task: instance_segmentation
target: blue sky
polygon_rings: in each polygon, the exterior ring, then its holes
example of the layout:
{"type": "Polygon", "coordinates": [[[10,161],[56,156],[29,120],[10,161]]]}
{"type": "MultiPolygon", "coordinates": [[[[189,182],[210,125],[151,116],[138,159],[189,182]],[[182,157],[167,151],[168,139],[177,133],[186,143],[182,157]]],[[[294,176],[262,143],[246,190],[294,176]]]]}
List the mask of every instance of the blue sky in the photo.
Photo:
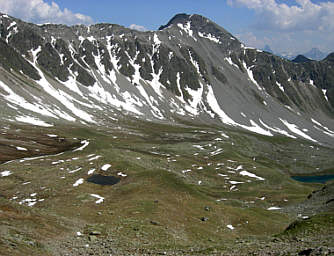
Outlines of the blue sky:
{"type": "Polygon", "coordinates": [[[100,0],[96,1],[88,0],[0,0],[0,11],[25,20],[37,23],[43,23],[47,22],[71,24],[82,23],[97,23],[102,22],[119,24],[128,27],[134,27],[151,30],[156,30],[159,26],[167,23],[177,13],[201,14],[222,26],[236,36],[247,45],[260,48],[267,44],[276,52],[286,52],[299,53],[308,51],[313,47],[317,47],[321,50],[327,52],[334,51],[334,0],[211,0],[177,0],[162,1],[144,0],[140,1],[132,0],[100,0]]]}
{"type": "Polygon", "coordinates": [[[250,11],[245,8],[235,8],[228,5],[226,1],[218,0],[170,0],[166,1],[148,0],[141,1],[131,0],[114,1],[100,0],[94,5],[91,0],[76,0],[72,1],[60,0],[55,1],[62,8],[67,8],[73,11],[85,14],[92,17],[95,22],[101,22],[114,23],[126,26],[133,24],[141,25],[150,30],[155,30],[161,25],[165,24],[177,13],[201,14],[218,23],[227,29],[236,31],[241,27],[250,22],[253,15],[250,11]]]}

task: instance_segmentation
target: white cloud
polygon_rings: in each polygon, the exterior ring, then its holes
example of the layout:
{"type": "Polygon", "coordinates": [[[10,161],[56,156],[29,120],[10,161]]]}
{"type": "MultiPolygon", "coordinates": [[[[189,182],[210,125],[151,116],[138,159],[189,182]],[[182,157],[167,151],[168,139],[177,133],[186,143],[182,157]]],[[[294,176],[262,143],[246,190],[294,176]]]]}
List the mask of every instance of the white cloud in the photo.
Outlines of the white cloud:
{"type": "Polygon", "coordinates": [[[271,45],[271,42],[268,42],[269,40],[266,42],[262,39],[264,38],[259,38],[252,32],[246,32],[244,33],[234,35],[237,37],[237,38],[248,46],[258,48],[262,48],[267,44],[271,45]]]}
{"type": "Polygon", "coordinates": [[[143,26],[135,24],[132,24],[128,27],[131,29],[141,31],[147,31],[147,29],[143,26]]]}
{"type": "Polygon", "coordinates": [[[269,30],[272,29],[284,31],[334,31],[334,3],[329,1],[325,2],[314,3],[310,0],[295,0],[297,4],[291,5],[290,6],[284,3],[279,3],[274,0],[227,0],[230,5],[239,5],[244,6],[255,11],[257,15],[258,21],[256,25],[257,28],[265,29],[269,30]]]}
{"type": "Polygon", "coordinates": [[[238,38],[247,45],[262,49],[266,43],[277,53],[287,52],[288,53],[299,54],[310,50],[311,48],[316,47],[325,53],[333,52],[334,40],[334,2],[327,0],[318,1],[304,0],[297,0],[293,1],[289,0],[284,1],[280,0],[227,0],[228,4],[237,7],[245,7],[253,11],[255,15],[255,21],[249,27],[238,32],[238,38]]]}
{"type": "Polygon", "coordinates": [[[94,22],[91,17],[78,13],[74,13],[67,9],[61,10],[59,6],[54,2],[52,0],[51,5],[43,0],[0,0],[0,12],[22,19],[26,21],[37,23],[58,23],[71,25],[74,24],[90,24],[94,22]]]}

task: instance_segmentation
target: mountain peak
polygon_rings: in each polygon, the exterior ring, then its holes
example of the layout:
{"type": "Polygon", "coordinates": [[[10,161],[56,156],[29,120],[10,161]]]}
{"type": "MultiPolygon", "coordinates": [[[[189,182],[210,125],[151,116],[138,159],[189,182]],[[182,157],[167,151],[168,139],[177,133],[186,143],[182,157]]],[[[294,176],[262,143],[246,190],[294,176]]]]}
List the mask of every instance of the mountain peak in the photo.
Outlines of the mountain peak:
{"type": "Polygon", "coordinates": [[[162,30],[170,26],[176,24],[185,24],[190,21],[193,22],[195,22],[197,26],[200,23],[206,23],[210,22],[208,19],[200,15],[196,14],[192,14],[192,15],[184,13],[179,13],[181,14],[177,14],[165,25],[160,26],[159,30],[162,30]]]}
{"type": "Polygon", "coordinates": [[[315,48],[313,48],[309,51],[303,54],[305,56],[310,59],[315,60],[321,60],[325,58],[326,56],[326,54],[321,51],[317,48],[313,47],[315,48]]]}
{"type": "Polygon", "coordinates": [[[312,60],[308,58],[303,55],[299,55],[294,59],[293,58],[292,62],[299,63],[303,63],[312,61],[312,60]]]}
{"type": "Polygon", "coordinates": [[[174,26],[172,25],[181,26],[179,25],[187,26],[196,32],[200,32],[205,34],[214,36],[218,38],[224,35],[231,39],[232,35],[227,31],[223,28],[209,19],[203,16],[198,14],[193,14],[191,15],[183,13],[182,14],[178,14],[173,17],[166,25],[160,26],[159,30],[162,30],[174,26]]]}

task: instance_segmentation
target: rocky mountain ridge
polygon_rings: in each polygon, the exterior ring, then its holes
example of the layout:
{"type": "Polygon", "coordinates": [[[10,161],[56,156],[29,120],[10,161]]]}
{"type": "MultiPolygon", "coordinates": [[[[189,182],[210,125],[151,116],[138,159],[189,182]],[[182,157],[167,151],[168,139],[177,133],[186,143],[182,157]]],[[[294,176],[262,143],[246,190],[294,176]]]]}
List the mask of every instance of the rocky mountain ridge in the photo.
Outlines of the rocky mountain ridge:
{"type": "Polygon", "coordinates": [[[208,19],[199,15],[178,14],[167,24],[156,31],[140,32],[112,24],[81,25],[69,27],[64,25],[45,24],[41,25],[30,24],[2,14],[0,18],[0,61],[1,65],[0,80],[0,103],[2,107],[1,119],[33,123],[47,126],[59,122],[76,122],[101,125],[107,122],[117,120],[120,115],[129,114],[139,118],[172,122],[183,120],[230,126],[268,136],[281,135],[293,138],[298,137],[323,144],[334,145],[334,80],[333,53],[320,62],[294,63],[266,52],[246,47],[227,31],[208,19]]]}

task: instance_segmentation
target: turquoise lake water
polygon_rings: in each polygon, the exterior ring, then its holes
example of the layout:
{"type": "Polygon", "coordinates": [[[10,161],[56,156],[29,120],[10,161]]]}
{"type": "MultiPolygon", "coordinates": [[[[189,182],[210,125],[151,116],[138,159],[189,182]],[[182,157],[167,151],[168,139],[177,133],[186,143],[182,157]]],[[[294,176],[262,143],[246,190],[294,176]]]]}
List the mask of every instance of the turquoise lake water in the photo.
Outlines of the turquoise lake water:
{"type": "Polygon", "coordinates": [[[320,175],[318,176],[294,176],[290,177],[297,181],[301,182],[312,183],[326,183],[326,182],[334,179],[334,175],[320,175]]]}

